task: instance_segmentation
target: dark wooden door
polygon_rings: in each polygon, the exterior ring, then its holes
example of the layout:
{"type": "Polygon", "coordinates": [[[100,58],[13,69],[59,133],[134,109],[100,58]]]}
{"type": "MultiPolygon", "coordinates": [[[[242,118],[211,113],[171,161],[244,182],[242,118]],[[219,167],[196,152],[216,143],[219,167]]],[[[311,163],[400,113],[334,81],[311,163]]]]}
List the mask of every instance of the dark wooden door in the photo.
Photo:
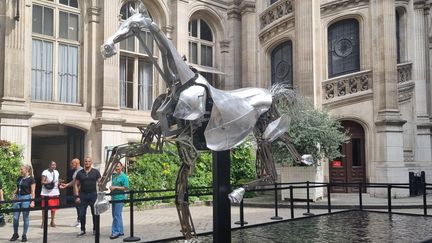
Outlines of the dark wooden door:
{"type": "MultiPolygon", "coordinates": [[[[340,148],[341,152],[344,156],[330,162],[329,174],[330,174],[330,183],[366,183],[366,177],[365,144],[365,137],[363,128],[357,123],[350,121],[343,121],[342,124],[344,128],[350,133],[350,139],[347,143],[343,143],[340,148]]],[[[343,193],[358,192],[358,186],[351,187],[339,186],[334,186],[331,191],[343,193]]],[[[364,187],[363,189],[364,193],[366,191],[364,187]]]]}

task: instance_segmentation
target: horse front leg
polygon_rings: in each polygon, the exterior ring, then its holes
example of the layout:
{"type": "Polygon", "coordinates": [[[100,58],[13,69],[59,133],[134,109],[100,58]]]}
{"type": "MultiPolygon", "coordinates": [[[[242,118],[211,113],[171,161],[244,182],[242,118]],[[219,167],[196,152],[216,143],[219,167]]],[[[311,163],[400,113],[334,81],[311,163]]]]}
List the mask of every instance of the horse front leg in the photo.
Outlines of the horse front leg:
{"type": "Polygon", "coordinates": [[[190,240],[196,237],[196,233],[195,229],[191,215],[187,198],[187,192],[188,178],[192,173],[195,167],[196,161],[198,154],[194,146],[192,145],[190,137],[186,136],[177,140],[177,148],[179,153],[180,159],[182,163],[179,170],[176,182],[176,190],[175,201],[181,228],[182,233],[186,240],[190,240]]]}

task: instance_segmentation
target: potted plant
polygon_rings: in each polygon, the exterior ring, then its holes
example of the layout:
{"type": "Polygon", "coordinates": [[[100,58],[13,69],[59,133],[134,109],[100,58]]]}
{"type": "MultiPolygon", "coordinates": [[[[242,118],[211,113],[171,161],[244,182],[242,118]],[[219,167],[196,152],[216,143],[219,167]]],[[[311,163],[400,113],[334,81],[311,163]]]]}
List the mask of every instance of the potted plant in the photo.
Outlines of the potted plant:
{"type": "MultiPolygon", "coordinates": [[[[323,182],[324,178],[323,168],[320,164],[326,160],[332,160],[342,156],[339,149],[340,145],[348,139],[348,135],[344,130],[339,121],[327,111],[316,109],[309,100],[294,93],[288,101],[278,103],[278,108],[281,113],[289,116],[291,120],[288,132],[294,145],[300,154],[311,154],[313,158],[313,163],[309,167],[298,163],[292,159],[285,146],[281,141],[276,140],[272,143],[274,160],[282,166],[281,171],[281,183],[294,182],[304,182],[308,181],[315,182],[323,182]]],[[[310,188],[310,199],[315,201],[322,197],[324,192],[323,188],[310,188]]],[[[306,199],[306,189],[294,189],[294,199],[306,199]]],[[[290,198],[289,190],[282,190],[282,199],[290,198]]]]}

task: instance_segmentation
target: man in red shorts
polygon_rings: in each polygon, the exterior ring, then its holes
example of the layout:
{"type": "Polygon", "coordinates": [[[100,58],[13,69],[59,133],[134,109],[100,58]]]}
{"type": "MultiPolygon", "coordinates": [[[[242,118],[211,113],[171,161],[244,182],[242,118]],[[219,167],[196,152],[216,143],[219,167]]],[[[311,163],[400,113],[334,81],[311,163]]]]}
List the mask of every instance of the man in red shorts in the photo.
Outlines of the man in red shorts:
{"type": "MultiPolygon", "coordinates": [[[[59,207],[59,197],[60,193],[59,188],[59,173],[56,169],[56,162],[52,161],[49,164],[49,168],[42,172],[42,180],[41,178],[42,187],[41,194],[42,200],[41,204],[43,208],[45,205],[45,198],[48,197],[48,206],[53,207],[59,207]]],[[[51,208],[51,227],[56,227],[55,220],[55,215],[57,208],[51,208]]],[[[42,211],[42,228],[43,226],[44,211],[42,211]]]]}

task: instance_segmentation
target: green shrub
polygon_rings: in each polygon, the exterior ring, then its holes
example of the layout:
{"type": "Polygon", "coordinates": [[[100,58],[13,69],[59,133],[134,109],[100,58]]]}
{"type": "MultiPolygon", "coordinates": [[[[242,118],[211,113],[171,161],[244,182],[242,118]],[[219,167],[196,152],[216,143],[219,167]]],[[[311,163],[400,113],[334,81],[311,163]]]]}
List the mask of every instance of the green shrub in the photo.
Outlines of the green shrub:
{"type": "Polygon", "coordinates": [[[11,200],[13,191],[15,191],[16,187],[16,181],[20,174],[21,162],[23,158],[23,151],[21,147],[14,143],[4,140],[0,140],[0,179],[3,183],[3,189],[5,200],[11,200]]]}

